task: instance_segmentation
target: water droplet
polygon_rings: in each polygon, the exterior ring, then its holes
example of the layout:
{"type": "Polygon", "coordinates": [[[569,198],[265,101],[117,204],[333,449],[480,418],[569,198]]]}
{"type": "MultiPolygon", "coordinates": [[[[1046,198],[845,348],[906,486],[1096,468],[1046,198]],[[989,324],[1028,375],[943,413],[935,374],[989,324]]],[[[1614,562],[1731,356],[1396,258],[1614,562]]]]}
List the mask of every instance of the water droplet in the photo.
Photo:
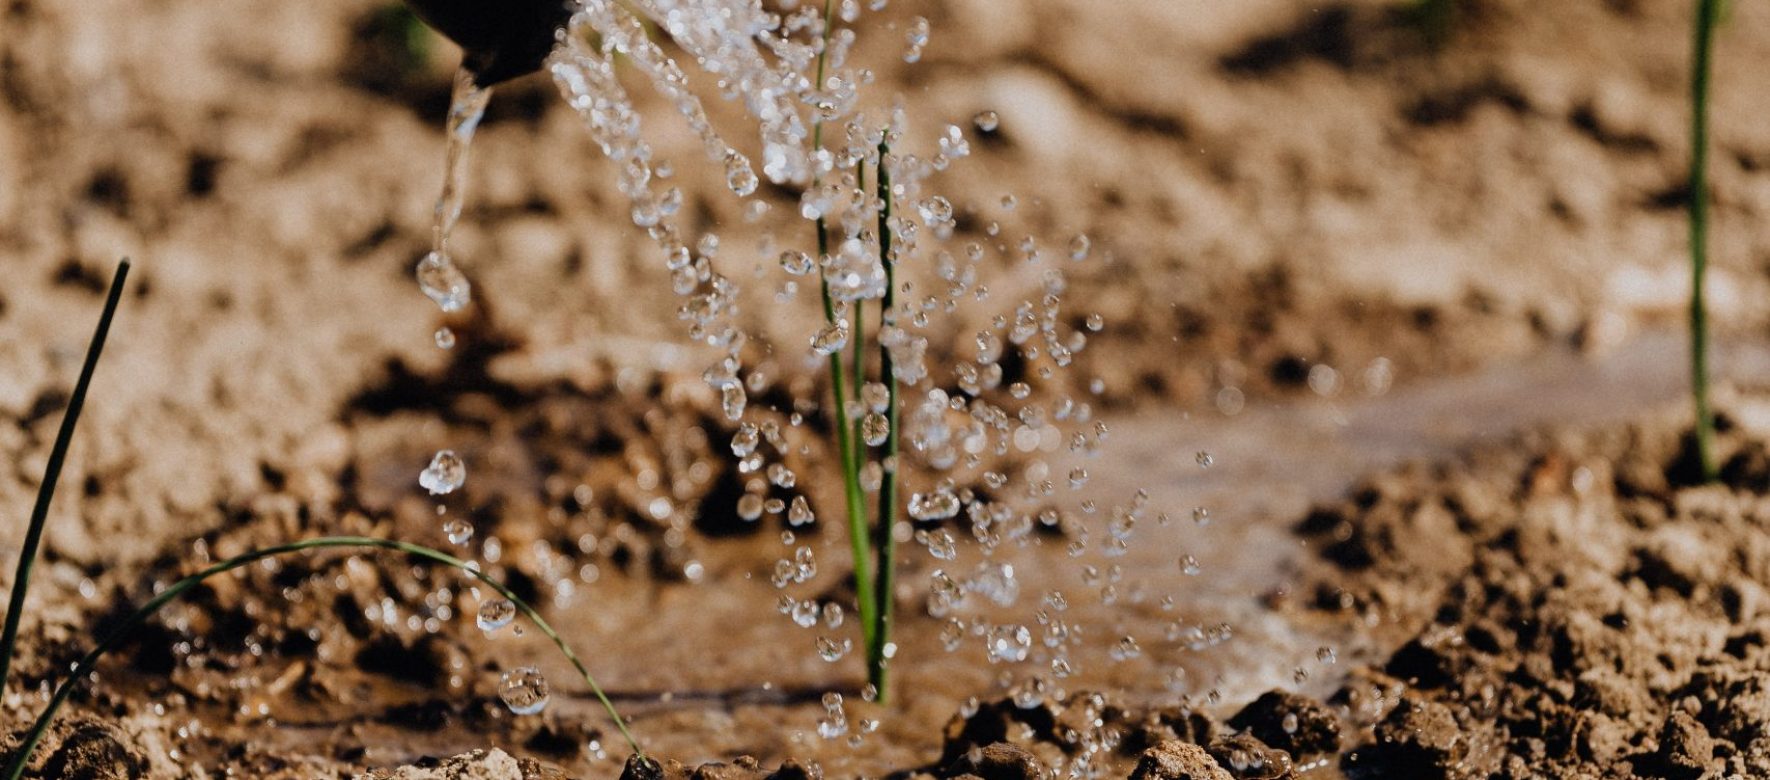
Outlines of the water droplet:
{"type": "Polygon", "coordinates": [[[833,354],[845,348],[848,341],[849,332],[845,321],[839,321],[821,329],[812,337],[811,344],[813,350],[820,354],[827,355],[833,354]]]}
{"type": "Polygon", "coordinates": [[[721,405],[728,420],[736,421],[741,419],[747,404],[747,397],[742,385],[734,382],[721,388],[721,405]]]}
{"type": "Polygon", "coordinates": [[[973,124],[979,130],[986,133],[993,133],[999,128],[999,117],[996,111],[992,110],[986,110],[978,113],[973,117],[973,124]]]}
{"type": "Polygon", "coordinates": [[[811,273],[815,267],[815,263],[809,254],[803,251],[795,250],[784,251],[780,256],[780,263],[783,269],[790,275],[801,276],[811,273]]]}
{"type": "Polygon", "coordinates": [[[945,197],[935,195],[924,200],[918,204],[918,210],[924,222],[931,227],[941,225],[951,221],[953,217],[953,206],[945,197]]]}
{"type": "Polygon", "coordinates": [[[793,603],[790,615],[795,624],[803,628],[811,628],[817,624],[819,608],[817,602],[811,598],[793,603]]]}
{"type": "Polygon", "coordinates": [[[438,252],[429,252],[418,264],[415,271],[421,290],[445,312],[456,312],[465,308],[471,299],[471,284],[448,255],[438,252]]]}
{"type": "Polygon", "coordinates": [[[932,531],[919,532],[918,537],[927,547],[931,555],[936,559],[949,561],[955,559],[957,554],[955,540],[951,533],[944,529],[936,529],[932,531]]]}
{"type": "Polygon", "coordinates": [[[741,197],[747,197],[756,191],[758,184],[758,179],[747,157],[734,150],[727,153],[725,160],[727,184],[733,192],[741,197]]]}
{"type": "Polygon", "coordinates": [[[461,487],[466,478],[466,469],[463,460],[451,450],[444,449],[437,452],[430,463],[419,475],[419,484],[433,495],[442,495],[450,493],[461,487]]]}
{"type": "Polygon", "coordinates": [[[917,16],[912,19],[908,26],[906,38],[909,47],[904,56],[906,62],[914,63],[919,61],[929,40],[930,30],[930,23],[925,17],[917,16]]]}
{"type": "Polygon", "coordinates": [[[520,667],[504,673],[500,679],[499,690],[500,697],[512,712],[519,715],[536,714],[545,708],[550,697],[549,682],[535,667],[520,667]]]}
{"type": "Polygon", "coordinates": [[[768,463],[768,483],[779,488],[793,488],[793,485],[798,485],[798,474],[793,474],[793,469],[788,469],[785,463],[768,463]]]}
{"type": "Polygon", "coordinates": [[[457,518],[452,518],[443,524],[443,532],[450,542],[457,545],[464,544],[470,540],[474,532],[473,526],[467,521],[457,518]]]}
{"type": "Polygon", "coordinates": [[[764,507],[764,500],[762,496],[754,493],[746,493],[737,500],[736,511],[740,518],[746,521],[756,521],[762,515],[764,507]]]}
{"type": "Polygon", "coordinates": [[[517,611],[513,602],[504,598],[494,598],[483,603],[478,611],[477,624],[482,631],[492,632],[502,628],[510,623],[514,618],[517,611]]]}
{"type": "Polygon", "coordinates": [[[733,435],[731,442],[731,448],[734,455],[740,458],[748,457],[756,448],[760,439],[759,429],[752,423],[743,423],[733,435]]]}
{"type": "Polygon", "coordinates": [[[991,663],[1020,662],[1026,660],[1032,644],[1031,632],[1023,625],[999,625],[990,629],[987,639],[988,659],[991,663]]]}
{"type": "Polygon", "coordinates": [[[793,498],[788,510],[787,520],[790,526],[803,526],[814,522],[815,516],[805,497],[801,495],[793,498]]]}
{"type": "Polygon", "coordinates": [[[976,341],[978,349],[978,362],[982,364],[992,364],[996,362],[1002,357],[1004,345],[1001,339],[995,332],[984,331],[977,334],[976,341]]]}
{"type": "Polygon", "coordinates": [[[1180,557],[1179,562],[1179,566],[1182,572],[1189,576],[1197,576],[1202,570],[1199,562],[1192,554],[1185,554],[1180,557]]]}
{"type": "Polygon", "coordinates": [[[1113,648],[1109,651],[1109,655],[1115,660],[1124,660],[1139,657],[1142,652],[1141,647],[1133,637],[1127,635],[1120,638],[1113,648]]]}
{"type": "Polygon", "coordinates": [[[824,661],[833,663],[838,661],[847,653],[852,641],[845,639],[839,642],[823,636],[819,636],[816,641],[818,654],[824,661]]]}
{"type": "Polygon", "coordinates": [[[818,734],[825,739],[835,739],[847,733],[848,726],[845,719],[823,718],[818,722],[818,734]]]}
{"type": "Polygon", "coordinates": [[[877,382],[869,382],[863,386],[861,394],[862,399],[867,408],[875,412],[885,412],[890,402],[890,389],[885,384],[877,382]]]}
{"type": "Polygon", "coordinates": [[[1200,468],[1210,468],[1214,463],[1214,459],[1212,455],[1205,451],[1198,451],[1195,456],[1196,462],[1200,468]]]}
{"type": "Polygon", "coordinates": [[[1072,261],[1082,261],[1088,258],[1092,245],[1091,240],[1086,234],[1079,234],[1072,238],[1068,245],[1069,255],[1072,261]]]}
{"type": "Polygon", "coordinates": [[[879,446],[886,443],[891,432],[890,420],[884,415],[876,412],[870,412],[863,418],[861,426],[863,439],[868,446],[879,446]]]}
{"type": "Polygon", "coordinates": [[[909,505],[909,513],[914,519],[927,521],[948,519],[957,515],[960,509],[960,501],[951,491],[942,489],[931,493],[913,493],[909,505]]]}
{"type": "Polygon", "coordinates": [[[1003,562],[986,562],[979,565],[969,584],[971,590],[989,599],[999,606],[1010,606],[1016,601],[1020,591],[1020,586],[1013,565],[1003,562]]]}
{"type": "Polygon", "coordinates": [[[965,635],[965,624],[956,618],[951,618],[941,629],[940,636],[944,649],[948,652],[956,651],[960,646],[965,635]]]}
{"type": "Polygon", "coordinates": [[[936,569],[930,575],[931,586],[928,601],[928,612],[935,617],[946,617],[963,597],[963,591],[957,582],[942,570],[936,569]]]}
{"type": "Polygon", "coordinates": [[[452,349],[456,343],[456,335],[447,325],[439,328],[435,331],[434,338],[435,344],[440,348],[446,350],[452,349]]]}

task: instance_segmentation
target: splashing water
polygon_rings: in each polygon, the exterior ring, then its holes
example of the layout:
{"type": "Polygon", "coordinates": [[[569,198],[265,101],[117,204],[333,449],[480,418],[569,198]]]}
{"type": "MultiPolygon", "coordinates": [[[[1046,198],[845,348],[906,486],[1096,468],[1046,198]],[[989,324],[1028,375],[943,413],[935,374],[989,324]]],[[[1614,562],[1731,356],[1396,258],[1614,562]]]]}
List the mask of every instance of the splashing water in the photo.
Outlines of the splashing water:
{"type": "MultiPolygon", "coordinates": [[[[1051,241],[1015,234],[1019,199],[1009,193],[986,203],[955,203],[932,189],[934,175],[969,155],[978,136],[997,133],[1002,119],[990,109],[954,124],[941,123],[918,154],[900,109],[873,117],[860,112],[859,91],[873,75],[849,60],[856,34],[809,3],[789,4],[778,14],[747,0],[581,0],[545,68],[608,161],[631,222],[651,240],[690,339],[723,352],[704,375],[734,431],[729,444],[742,472],[758,476],[736,500],[735,512],[745,522],[784,521],[790,533],[819,520],[805,495],[767,496],[820,480],[779,462],[790,451],[805,451],[789,434],[817,412],[870,448],[905,442],[902,458],[869,451],[861,482],[876,494],[887,475],[936,476],[906,501],[909,517],[933,531],[915,536],[935,561],[960,558],[954,534],[974,540],[983,562],[934,572],[928,611],[947,623],[939,638],[950,651],[972,642],[992,664],[1030,663],[1060,678],[1075,674],[1081,659],[1070,651],[1084,631],[1043,598],[1034,621],[977,613],[1014,607],[1021,585],[1013,566],[993,557],[1002,545],[1036,545],[1035,529],[1058,529],[1103,603],[1137,598],[1119,566],[1087,558],[1122,556],[1146,511],[1139,498],[1126,507],[1022,508],[1052,502],[1057,484],[1079,492],[1090,483],[1088,470],[1056,458],[1095,456],[1108,435],[1082,392],[1071,398],[1056,381],[1105,325],[1102,316],[1065,310],[1069,268],[1112,253],[1081,232],[1051,241]],[[763,401],[768,388],[743,361],[761,339],[741,328],[739,276],[723,275],[717,234],[696,235],[679,217],[685,198],[646,135],[627,84],[645,83],[669,104],[725,186],[707,197],[739,198],[751,223],[771,214],[828,229],[828,247],[782,248],[770,232],[761,253],[778,284],[776,302],[791,302],[796,289],[828,284],[832,316],[790,345],[764,344],[763,351],[826,358],[875,347],[890,358],[903,414],[894,431],[886,385],[857,373],[855,395],[844,408],[796,408],[789,418],[763,401]],[[936,351],[942,361],[930,365],[929,327],[939,315],[989,310],[1000,312],[975,335],[975,358],[936,351]],[[754,120],[748,139],[722,137],[690,81],[701,74],[754,120]],[[1006,301],[980,280],[980,271],[1012,263],[1032,289],[1006,301]],[[876,182],[886,173],[904,213],[887,215],[864,181],[870,169],[876,182]],[[796,208],[765,209],[763,181],[800,194],[796,208]],[[648,25],[699,68],[693,75],[669,56],[648,25]],[[919,269],[887,285],[887,269],[898,264],[919,269]],[[876,328],[861,317],[877,302],[876,328]],[[1106,522],[1106,535],[1082,521],[1106,522]]],[[[418,263],[422,291],[448,313],[470,306],[473,286],[449,253],[448,238],[463,209],[467,151],[490,94],[461,78],[449,114],[447,162],[430,254],[418,263]]],[[[778,588],[821,587],[808,548],[776,564],[772,580],[778,588]]],[[[461,487],[466,467],[439,452],[419,482],[437,496],[461,487]]],[[[782,613],[809,630],[840,605],[780,594],[782,613]]],[[[905,61],[921,60],[931,37],[928,20],[916,16],[904,29],[905,61]]],[[[513,689],[534,709],[520,709],[509,694],[514,670],[499,688],[513,712],[534,712],[546,705],[546,682],[513,689]]],[[[850,731],[839,698],[818,729],[830,739],[850,731]]],[[[816,650],[827,661],[847,657],[851,640],[819,635],[816,650]]],[[[1016,696],[1044,696],[1049,681],[1017,674],[1016,696]]],[[[1111,655],[1119,660],[1141,656],[1137,637],[1120,636],[1111,655]]],[[[843,1],[840,21],[854,25],[864,4],[843,1]]],[[[473,528],[462,521],[447,536],[465,544],[473,528]]],[[[1183,574],[1198,573],[1182,558],[1183,574]]]]}

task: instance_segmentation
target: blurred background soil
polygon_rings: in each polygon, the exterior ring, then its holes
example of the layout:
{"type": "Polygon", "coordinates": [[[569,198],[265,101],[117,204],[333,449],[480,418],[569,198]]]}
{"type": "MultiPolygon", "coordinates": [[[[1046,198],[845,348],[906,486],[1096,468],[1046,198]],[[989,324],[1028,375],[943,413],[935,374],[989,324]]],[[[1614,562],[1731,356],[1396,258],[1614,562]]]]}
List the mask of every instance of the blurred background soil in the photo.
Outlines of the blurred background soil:
{"type": "MultiPolygon", "coordinates": [[[[396,7],[371,1],[3,0],[0,9],[0,446],[0,528],[11,557],[112,265],[126,255],[138,265],[57,497],[26,637],[39,649],[23,666],[29,681],[46,679],[101,621],[190,558],[317,532],[386,532],[440,543],[432,514],[410,483],[431,449],[452,443],[482,456],[463,505],[513,551],[511,570],[535,580],[585,563],[679,580],[706,543],[684,548],[646,502],[663,492],[686,514],[735,496],[725,473],[693,468],[724,447],[699,371],[713,357],[687,345],[664,270],[612,187],[612,170],[548,82],[536,76],[499,89],[473,152],[466,213],[453,241],[481,304],[453,324],[463,343],[446,353],[430,341],[441,320],[412,280],[440,182],[452,46],[409,28],[396,7]],[[580,537],[555,527],[565,514],[604,528],[580,561],[556,553],[580,537]]],[[[1107,319],[1069,380],[1113,411],[1235,415],[1305,397],[1365,396],[1567,348],[1598,357],[1639,335],[1677,325],[1688,291],[1684,241],[1689,4],[1651,0],[1467,0],[1447,28],[1422,20],[1411,3],[1172,0],[898,0],[864,22],[861,52],[878,74],[873,100],[904,96],[914,139],[994,109],[1002,120],[941,183],[971,236],[993,220],[1057,246],[1079,231],[1093,238],[1095,260],[1071,267],[1071,310],[1107,319]],[[902,63],[903,23],[920,13],[935,32],[922,64],[902,63]]],[[[1762,336],[1770,321],[1770,233],[1750,228],[1770,217],[1769,5],[1737,2],[1719,36],[1715,83],[1713,313],[1725,335],[1762,336]]],[[[366,628],[343,639],[294,630],[295,614],[260,635],[252,599],[218,586],[183,634],[217,636],[209,671],[267,654],[318,690],[348,690],[325,675],[388,677],[421,645],[423,685],[446,684],[464,668],[456,643],[399,635],[384,649],[366,628]]],[[[685,193],[685,224],[719,230],[735,263],[771,264],[694,138],[652,99],[647,120],[685,193]]],[[[145,713],[126,685],[84,706],[130,718],[142,744],[161,744],[189,718],[163,688],[139,694],[174,711],[145,713]]],[[[322,561],[302,575],[363,577],[345,593],[395,591],[422,600],[438,583],[356,573],[343,561],[322,561]]],[[[247,708],[251,698],[185,682],[179,696],[247,708]]],[[[279,761],[221,742],[211,767],[279,761]]],[[[365,758],[343,749],[289,772],[339,771],[365,758]]],[[[782,358],[781,383],[816,390],[815,369],[782,358]]],[[[786,315],[753,305],[746,313],[761,332],[788,332],[786,315]]],[[[1005,261],[990,271],[1004,292],[1037,284],[1005,261]]],[[[162,673],[186,661],[137,651],[135,667],[162,673]]],[[[995,313],[960,312],[954,344],[995,313]]],[[[326,627],[343,609],[328,599],[307,618],[326,627]]],[[[692,529],[708,539],[722,532],[712,509],[692,529]]]]}

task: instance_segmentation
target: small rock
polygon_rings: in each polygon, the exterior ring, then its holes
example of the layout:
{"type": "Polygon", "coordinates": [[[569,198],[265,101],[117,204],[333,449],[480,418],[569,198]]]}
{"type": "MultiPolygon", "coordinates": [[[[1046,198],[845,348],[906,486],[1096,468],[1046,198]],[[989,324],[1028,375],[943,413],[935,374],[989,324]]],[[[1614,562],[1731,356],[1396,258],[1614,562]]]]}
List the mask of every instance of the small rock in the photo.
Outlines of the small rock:
{"type": "Polygon", "coordinates": [[[672,760],[662,763],[653,757],[637,755],[629,756],[619,780],[673,780],[686,777],[686,773],[680,764],[672,760]]]}
{"type": "Polygon", "coordinates": [[[944,730],[944,748],[936,766],[953,766],[972,749],[1008,740],[1011,725],[1017,724],[1026,726],[1037,740],[1056,741],[1057,714],[1051,705],[1043,703],[1031,708],[1020,708],[1008,698],[981,704],[970,717],[953,717],[944,730]]]}
{"type": "Polygon", "coordinates": [[[788,758],[773,774],[769,776],[769,780],[823,780],[824,774],[820,766],[815,763],[802,763],[797,759],[788,758]]]}
{"type": "Polygon", "coordinates": [[[734,763],[708,762],[696,768],[690,775],[690,780],[760,780],[765,776],[753,759],[749,761],[739,761],[734,763]]]}
{"type": "Polygon", "coordinates": [[[1337,753],[1341,745],[1341,723],[1332,710],[1306,697],[1275,690],[1265,693],[1234,716],[1229,722],[1232,727],[1247,731],[1266,744],[1297,756],[1337,753]]]}
{"type": "Polygon", "coordinates": [[[1206,748],[1208,753],[1237,780],[1293,780],[1291,756],[1283,751],[1274,749],[1252,735],[1244,733],[1231,737],[1215,740],[1206,748]]]}
{"type": "Polygon", "coordinates": [[[1172,740],[1154,746],[1142,754],[1128,780],[1233,780],[1233,776],[1221,767],[1209,753],[1197,745],[1176,740],[1172,740]]]}
{"type": "Polygon", "coordinates": [[[132,748],[121,731],[110,725],[96,720],[89,720],[75,723],[45,766],[45,777],[64,778],[68,780],[127,780],[144,776],[147,769],[146,760],[132,748]]]}
{"type": "Polygon", "coordinates": [[[949,771],[956,775],[973,774],[982,780],[1036,780],[1043,776],[1043,769],[1040,763],[1031,753],[1020,747],[1006,742],[996,742],[979,749],[970,751],[951,766],[949,771]]]}
{"type": "Polygon", "coordinates": [[[1405,777],[1449,777],[1467,753],[1468,746],[1452,712],[1442,704],[1407,695],[1375,729],[1375,745],[1368,748],[1368,754],[1376,763],[1405,777]]]}
{"type": "Polygon", "coordinates": [[[488,751],[475,751],[445,759],[437,766],[428,768],[410,767],[374,771],[362,776],[362,780],[527,780],[518,760],[501,750],[495,749],[488,751]]]}
{"type": "Polygon", "coordinates": [[[1659,750],[1647,758],[1638,769],[1645,774],[1670,780],[1695,780],[1704,776],[1705,771],[1715,763],[1715,742],[1704,726],[1689,714],[1675,709],[1666,719],[1659,738],[1659,750]]]}

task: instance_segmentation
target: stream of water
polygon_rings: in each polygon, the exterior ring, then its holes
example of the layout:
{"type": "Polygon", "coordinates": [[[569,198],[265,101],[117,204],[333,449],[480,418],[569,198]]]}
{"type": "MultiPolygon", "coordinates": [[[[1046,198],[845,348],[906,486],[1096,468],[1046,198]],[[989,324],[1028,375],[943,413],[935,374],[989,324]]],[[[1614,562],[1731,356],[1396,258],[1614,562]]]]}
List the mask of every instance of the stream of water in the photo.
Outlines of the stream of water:
{"type": "MultiPolygon", "coordinates": [[[[1289,583],[1308,559],[1286,526],[1312,502],[1335,496],[1359,475],[1410,457],[1440,456],[1477,439],[1539,422],[1601,423],[1670,401],[1682,378],[1682,341],[1651,334],[1596,361],[1563,354],[1470,377],[1421,383],[1378,397],[1304,400],[1247,409],[1233,418],[1157,412],[1122,420],[1094,420],[1085,400],[1039,394],[1088,342],[1060,310],[1068,281],[1053,260],[1087,261],[1092,241],[1080,235],[1054,253],[1032,235],[1010,239],[992,222],[986,239],[940,250],[955,234],[955,206],[922,183],[970,152],[963,129],[947,125],[927,158],[882,151],[899,139],[899,114],[868,118],[854,108],[866,75],[846,62],[855,34],[809,7],[778,17],[746,2],[582,3],[546,69],[612,165],[632,219],[659,250],[691,341],[719,355],[704,374],[737,429],[731,447],[749,484],[735,511],[747,521],[778,514],[792,527],[812,520],[806,501],[762,500],[763,493],[799,480],[784,464],[804,414],[770,416],[748,405],[756,338],[742,327],[739,284],[719,272],[720,238],[710,231],[694,237],[675,219],[685,196],[663,176],[616,66],[633,69],[676,110],[736,198],[753,198],[762,179],[801,192],[796,236],[770,234],[768,245],[806,245],[815,222],[821,251],[787,250],[780,259],[788,293],[813,270],[822,278],[828,323],[798,348],[834,359],[861,343],[866,303],[883,298],[886,263],[923,261],[940,279],[923,290],[903,281],[906,304],[882,316],[877,338],[909,393],[902,428],[921,477],[906,506],[916,520],[954,520],[962,545],[943,527],[914,536],[925,554],[904,563],[905,614],[893,639],[897,697],[887,710],[856,689],[851,597],[825,598],[845,557],[843,532],[726,544],[695,564],[711,587],[660,587],[645,581],[603,581],[595,596],[558,609],[557,624],[610,686],[632,692],[624,699],[651,751],[689,761],[743,754],[812,757],[837,776],[878,773],[927,761],[935,728],[975,697],[1008,694],[1029,702],[1068,692],[1104,689],[1146,701],[1228,707],[1276,686],[1321,693],[1336,680],[1335,660],[1356,656],[1347,626],[1282,616],[1260,606],[1259,596],[1289,583]],[[652,39],[647,22],[668,33],[753,119],[761,169],[716,130],[684,70],[652,39]],[[976,339],[975,358],[949,366],[926,365],[929,314],[985,305],[1000,313],[976,339]],[[1025,300],[991,300],[975,269],[988,254],[1009,258],[1039,280],[1025,300]],[[904,217],[864,187],[867,168],[890,173],[904,217]],[[1015,350],[1028,366],[1026,379],[1004,379],[1002,357],[1015,350]],[[1038,524],[1062,526],[1063,535],[1036,534],[1038,524]],[[994,472],[998,459],[1025,463],[994,472]]],[[[491,95],[463,73],[454,91],[431,251],[415,269],[421,290],[449,315],[472,303],[472,285],[448,246],[465,201],[468,150],[491,95]]],[[[571,678],[558,662],[542,661],[505,672],[500,691],[514,713],[531,714],[549,706],[547,677],[571,678]]],[[[837,418],[872,445],[884,443],[885,384],[856,375],[855,400],[837,418]]],[[[431,495],[445,496],[463,485],[468,463],[443,449],[418,478],[431,495]]],[[[1766,354],[1735,351],[1726,372],[1754,380],[1770,374],[1766,354]]],[[[500,658],[552,658],[532,637],[498,640],[500,658]]],[[[481,609],[479,624],[490,632],[507,625],[514,610],[494,600],[481,609]]],[[[930,44],[927,21],[909,25],[910,62],[930,44]]],[[[465,545],[473,530],[452,519],[446,536],[465,545]]],[[[859,4],[841,3],[844,23],[859,18],[859,4]]],[[[1085,754],[1067,772],[1092,777],[1085,754]]],[[[445,325],[434,337],[446,349],[455,338],[445,325]]],[[[988,111],[972,121],[980,129],[998,120],[988,111]]],[[[573,714],[584,700],[556,695],[573,714]]]]}

